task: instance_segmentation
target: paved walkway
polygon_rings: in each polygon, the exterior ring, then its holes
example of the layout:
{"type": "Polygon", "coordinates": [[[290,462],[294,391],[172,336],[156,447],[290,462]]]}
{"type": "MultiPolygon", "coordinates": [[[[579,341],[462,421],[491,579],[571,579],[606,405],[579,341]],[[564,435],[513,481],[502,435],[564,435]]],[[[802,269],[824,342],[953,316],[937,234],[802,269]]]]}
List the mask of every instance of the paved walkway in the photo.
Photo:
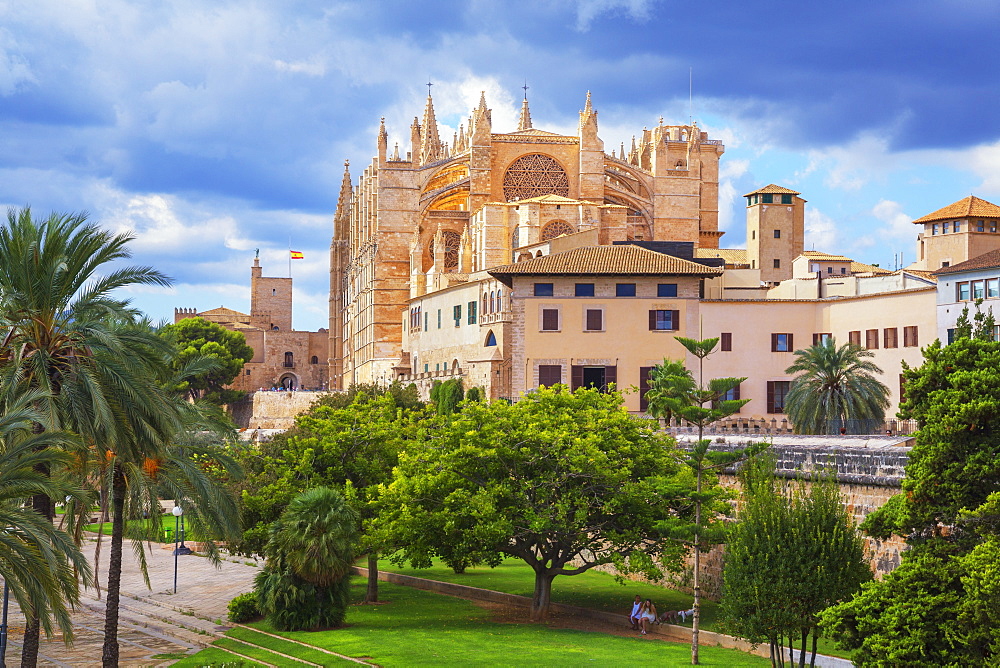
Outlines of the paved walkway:
{"type": "MultiPolygon", "coordinates": [[[[218,569],[204,556],[188,555],[178,557],[177,594],[173,593],[174,558],[171,545],[164,547],[156,543],[146,552],[150,587],[146,586],[131,546],[126,542],[123,557],[119,627],[120,661],[121,666],[146,666],[169,665],[183,654],[194,653],[218,638],[225,629],[228,602],[236,595],[250,590],[258,568],[250,559],[227,558],[218,569]],[[174,658],[153,658],[158,655],[173,655],[174,658]]],[[[39,666],[100,666],[104,621],[104,594],[91,589],[82,594],[82,608],[73,614],[75,639],[72,647],[67,647],[60,637],[41,641],[39,666]]],[[[18,665],[25,619],[11,599],[10,642],[6,658],[7,665],[18,665]]],[[[106,581],[110,541],[105,536],[97,569],[102,589],[106,581]]],[[[94,540],[87,549],[92,563],[97,544],[94,540]]]]}

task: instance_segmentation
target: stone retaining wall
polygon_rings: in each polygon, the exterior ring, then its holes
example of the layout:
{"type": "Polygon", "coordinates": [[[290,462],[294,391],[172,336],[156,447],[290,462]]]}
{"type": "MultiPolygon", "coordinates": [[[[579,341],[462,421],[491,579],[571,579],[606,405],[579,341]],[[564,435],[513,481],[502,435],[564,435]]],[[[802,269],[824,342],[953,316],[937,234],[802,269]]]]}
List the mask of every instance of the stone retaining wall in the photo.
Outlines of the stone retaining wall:
{"type": "Polygon", "coordinates": [[[248,425],[248,429],[287,429],[293,426],[295,417],[307,411],[311,405],[327,393],[316,391],[283,391],[279,392],[259,391],[252,394],[253,410],[248,425]]]}

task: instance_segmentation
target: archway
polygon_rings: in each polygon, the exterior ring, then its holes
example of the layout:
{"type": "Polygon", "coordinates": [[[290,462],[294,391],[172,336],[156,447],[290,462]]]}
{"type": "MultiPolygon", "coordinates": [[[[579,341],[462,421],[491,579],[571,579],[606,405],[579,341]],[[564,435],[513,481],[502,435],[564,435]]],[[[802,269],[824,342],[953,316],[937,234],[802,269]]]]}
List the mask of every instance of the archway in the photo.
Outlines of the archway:
{"type": "Polygon", "coordinates": [[[279,378],[278,385],[279,387],[289,391],[298,389],[299,385],[299,378],[294,374],[290,373],[286,373],[279,378]]]}

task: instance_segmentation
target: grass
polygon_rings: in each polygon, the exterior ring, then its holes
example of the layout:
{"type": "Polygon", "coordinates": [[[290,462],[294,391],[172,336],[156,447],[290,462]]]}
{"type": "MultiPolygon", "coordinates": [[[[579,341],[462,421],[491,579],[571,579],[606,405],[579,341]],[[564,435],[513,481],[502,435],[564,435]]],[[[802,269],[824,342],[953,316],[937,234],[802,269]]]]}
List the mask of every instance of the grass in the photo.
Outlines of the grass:
{"type": "MultiPolygon", "coordinates": [[[[348,611],[346,628],[315,632],[277,633],[265,622],[253,623],[252,627],[345,655],[363,659],[384,666],[435,665],[549,666],[654,664],[664,666],[690,666],[690,647],[685,643],[670,643],[639,636],[621,637],[598,633],[559,629],[537,624],[507,624],[490,621],[490,613],[468,601],[382,582],[380,596],[384,602],[378,605],[354,605],[348,611]]],[[[704,646],[701,652],[702,666],[766,666],[770,661],[732,650],[704,646]]],[[[252,640],[265,647],[324,665],[337,665],[340,661],[335,657],[259,634],[252,634],[252,640]]],[[[181,667],[203,665],[210,660],[204,651],[174,665],[181,667]]],[[[363,599],[365,584],[361,578],[355,578],[352,587],[353,600],[363,599]]],[[[287,661],[272,660],[233,645],[238,652],[280,665],[287,665],[287,661]]],[[[251,632],[235,628],[226,635],[251,639],[251,632]]]]}
{"type": "MultiPolygon", "coordinates": [[[[552,586],[552,602],[624,614],[630,612],[634,596],[638,593],[643,599],[650,598],[660,614],[668,610],[686,610],[692,607],[694,597],[673,589],[643,582],[628,582],[623,586],[610,574],[592,570],[576,576],[556,576],[552,586]]],[[[523,561],[511,558],[506,560],[497,568],[482,567],[468,568],[462,575],[443,565],[436,565],[426,570],[395,566],[386,560],[379,560],[379,569],[413,576],[531,597],[534,589],[534,573],[523,561]]],[[[701,628],[708,631],[723,632],[718,622],[719,603],[702,598],[701,628]]],[[[817,652],[850,659],[850,651],[838,649],[831,639],[820,638],[817,652]]]]}
{"type": "MultiPolygon", "coordinates": [[[[172,514],[160,515],[160,525],[161,531],[155,542],[167,543],[174,541],[174,535],[176,519],[172,514]]],[[[146,540],[149,529],[149,520],[127,520],[125,534],[127,538],[140,537],[146,540]]],[[[85,531],[98,532],[102,526],[101,522],[85,525],[85,531]]],[[[188,525],[185,529],[185,540],[199,540],[188,525]]],[[[112,522],[104,522],[103,531],[106,536],[110,536],[112,529],[112,522]]]]}
{"type": "MultiPolygon", "coordinates": [[[[206,666],[214,666],[232,668],[264,668],[264,664],[247,661],[241,657],[230,653],[220,648],[209,647],[193,655],[188,656],[173,664],[174,667],[187,668],[202,668],[206,666]]],[[[282,658],[275,655],[275,659],[282,658]]],[[[274,661],[268,661],[274,665],[274,661]]]]}

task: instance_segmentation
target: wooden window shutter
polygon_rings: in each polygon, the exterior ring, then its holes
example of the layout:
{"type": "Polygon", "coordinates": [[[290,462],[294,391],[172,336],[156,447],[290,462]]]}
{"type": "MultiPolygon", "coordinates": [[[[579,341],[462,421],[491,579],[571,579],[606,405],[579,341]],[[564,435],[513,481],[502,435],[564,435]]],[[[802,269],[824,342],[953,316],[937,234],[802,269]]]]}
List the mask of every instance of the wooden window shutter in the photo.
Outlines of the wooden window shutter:
{"type": "Polygon", "coordinates": [[[542,330],[547,331],[555,331],[559,330],[559,313],[557,309],[542,309],[542,330]]]}
{"type": "Polygon", "coordinates": [[[538,369],[539,373],[539,385],[543,385],[549,387],[562,382],[561,375],[562,365],[539,365],[538,369]]]}
{"type": "Polygon", "coordinates": [[[647,410],[648,406],[648,400],[645,394],[651,389],[651,381],[648,374],[652,371],[653,367],[640,367],[639,374],[640,407],[641,412],[647,410]]]}
{"type": "Polygon", "coordinates": [[[740,395],[740,384],[737,384],[733,389],[733,399],[736,400],[740,400],[741,396],[740,395]]]}
{"type": "Polygon", "coordinates": [[[671,318],[672,330],[680,330],[680,310],[673,310],[671,318]]]}
{"type": "Polygon", "coordinates": [[[603,311],[599,309],[587,309],[586,318],[586,329],[592,331],[599,331],[604,329],[603,324],[603,311]]]}
{"type": "Polygon", "coordinates": [[[649,320],[648,319],[649,326],[649,330],[656,330],[657,318],[657,310],[648,310],[649,320]]]}
{"type": "Polygon", "coordinates": [[[771,351],[776,353],[778,342],[778,335],[775,333],[771,333],[771,351]]]}
{"type": "Polygon", "coordinates": [[[732,351],[732,333],[725,332],[721,334],[721,351],[732,351]]]}
{"type": "Polygon", "coordinates": [[[775,412],[774,408],[774,382],[769,380],[766,384],[766,411],[770,414],[775,412]]]}
{"type": "Polygon", "coordinates": [[[793,340],[793,334],[788,332],[787,337],[787,351],[792,352],[795,350],[793,340]]]}
{"type": "Polygon", "coordinates": [[[820,334],[818,333],[813,333],[812,338],[812,343],[814,346],[820,343],[820,334]]]}
{"type": "Polygon", "coordinates": [[[575,391],[577,389],[583,386],[583,375],[584,367],[581,365],[571,365],[571,389],[575,391]]]}
{"type": "Polygon", "coordinates": [[[613,383],[617,385],[617,365],[611,365],[609,366],[605,366],[605,384],[606,386],[613,383]]]}

